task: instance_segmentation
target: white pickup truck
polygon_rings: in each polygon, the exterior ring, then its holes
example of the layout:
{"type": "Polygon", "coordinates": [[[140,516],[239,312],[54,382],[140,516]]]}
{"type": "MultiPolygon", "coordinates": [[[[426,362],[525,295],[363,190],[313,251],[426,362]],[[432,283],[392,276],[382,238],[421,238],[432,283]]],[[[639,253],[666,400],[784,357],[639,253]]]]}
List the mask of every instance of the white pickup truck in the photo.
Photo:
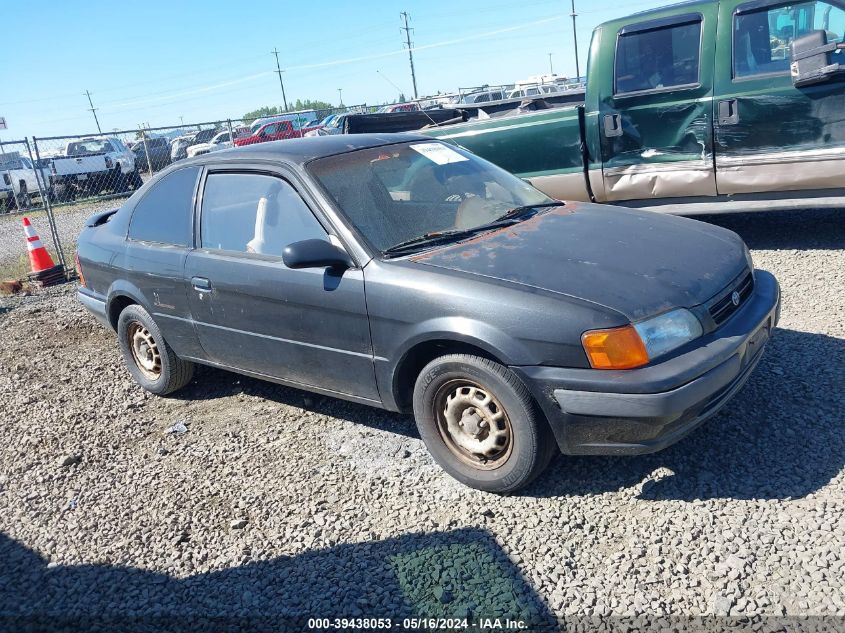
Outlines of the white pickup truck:
{"type": "Polygon", "coordinates": [[[143,183],[135,164],[135,156],[118,137],[92,137],[67,142],[62,155],[51,157],[50,161],[53,186],[60,200],[73,199],[79,192],[90,195],[95,195],[105,190],[111,190],[116,193],[139,188],[143,183]]]}
{"type": "Polygon", "coordinates": [[[44,167],[39,168],[41,179],[40,184],[33,164],[27,156],[23,156],[16,152],[0,153],[0,198],[4,198],[6,209],[25,208],[31,205],[32,196],[39,196],[43,188],[45,194],[50,195],[50,173],[48,168],[44,167]]]}

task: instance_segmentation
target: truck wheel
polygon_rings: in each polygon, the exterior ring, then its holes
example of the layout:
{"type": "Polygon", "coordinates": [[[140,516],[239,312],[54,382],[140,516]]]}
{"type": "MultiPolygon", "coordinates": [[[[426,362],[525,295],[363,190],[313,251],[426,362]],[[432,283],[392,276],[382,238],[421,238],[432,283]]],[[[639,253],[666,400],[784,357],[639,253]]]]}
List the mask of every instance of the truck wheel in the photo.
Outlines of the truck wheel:
{"type": "Polygon", "coordinates": [[[502,493],[514,492],[527,485],[546,468],[556,447],[548,425],[526,387],[512,371],[496,362],[473,355],[457,354],[436,358],[423,369],[416,381],[413,397],[413,408],[418,430],[432,456],[445,471],[465,485],[489,492],[502,493]]]}
{"type": "Polygon", "coordinates": [[[130,183],[132,187],[136,190],[140,188],[144,184],[141,176],[137,168],[130,174],[130,183]]]}
{"type": "Polygon", "coordinates": [[[139,305],[134,304],[126,307],[121,313],[118,319],[118,337],[120,349],[127,368],[135,380],[145,389],[157,395],[164,395],[174,392],[189,383],[193,376],[195,367],[193,363],[180,359],[165,341],[159,329],[147,311],[139,305]]]}
{"type": "Polygon", "coordinates": [[[105,188],[111,189],[116,193],[122,193],[128,191],[129,187],[129,178],[123,174],[119,165],[114,168],[114,169],[108,179],[109,181],[105,188]]]}
{"type": "Polygon", "coordinates": [[[25,181],[20,181],[19,186],[20,191],[18,195],[18,207],[21,209],[28,209],[31,205],[31,198],[29,192],[28,194],[27,186],[25,181]]]}

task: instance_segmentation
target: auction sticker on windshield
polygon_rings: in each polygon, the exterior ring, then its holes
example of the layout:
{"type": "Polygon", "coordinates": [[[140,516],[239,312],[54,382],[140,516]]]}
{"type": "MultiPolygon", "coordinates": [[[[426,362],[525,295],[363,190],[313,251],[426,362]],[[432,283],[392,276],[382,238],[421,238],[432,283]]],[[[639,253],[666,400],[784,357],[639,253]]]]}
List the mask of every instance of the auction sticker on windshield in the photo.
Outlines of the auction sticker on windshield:
{"type": "Polygon", "coordinates": [[[421,144],[414,144],[410,146],[411,148],[439,165],[444,165],[452,163],[467,161],[468,159],[452,149],[439,143],[423,143],[421,144]]]}

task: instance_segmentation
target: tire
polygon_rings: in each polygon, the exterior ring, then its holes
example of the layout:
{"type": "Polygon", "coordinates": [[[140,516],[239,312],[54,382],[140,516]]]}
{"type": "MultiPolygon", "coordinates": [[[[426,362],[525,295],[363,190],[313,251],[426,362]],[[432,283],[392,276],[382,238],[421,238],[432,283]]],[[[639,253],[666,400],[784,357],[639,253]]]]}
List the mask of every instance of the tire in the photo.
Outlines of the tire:
{"type": "Polygon", "coordinates": [[[130,183],[132,187],[136,190],[140,188],[143,184],[143,180],[137,168],[130,174],[130,183]]]}
{"type": "Polygon", "coordinates": [[[120,350],[128,370],[135,380],[146,390],[161,396],[177,391],[189,383],[194,374],[195,367],[193,363],[180,359],[165,341],[158,327],[146,310],[137,304],[133,304],[126,307],[119,315],[117,328],[120,350]]]}
{"type": "Polygon", "coordinates": [[[20,193],[18,195],[18,206],[21,210],[30,208],[32,205],[31,198],[27,188],[26,182],[22,181],[19,184],[20,193]]]}
{"type": "Polygon", "coordinates": [[[416,381],[413,397],[413,408],[418,430],[429,451],[441,467],[454,478],[472,488],[495,493],[512,493],[526,486],[545,469],[554,453],[556,445],[548,425],[526,387],[513,372],[499,363],[473,355],[456,354],[436,358],[423,369],[416,381]]]}
{"type": "Polygon", "coordinates": [[[123,175],[120,165],[117,165],[108,178],[108,181],[102,189],[110,189],[115,193],[122,193],[128,191],[129,187],[129,175],[123,175]]]}

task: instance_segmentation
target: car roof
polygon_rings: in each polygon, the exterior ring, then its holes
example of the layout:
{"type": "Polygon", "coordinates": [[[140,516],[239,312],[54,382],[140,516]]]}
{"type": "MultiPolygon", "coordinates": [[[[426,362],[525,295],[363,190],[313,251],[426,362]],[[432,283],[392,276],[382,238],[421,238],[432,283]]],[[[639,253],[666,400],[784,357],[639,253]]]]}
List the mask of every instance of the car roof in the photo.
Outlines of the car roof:
{"type": "MultiPolygon", "coordinates": [[[[228,149],[197,157],[190,162],[194,164],[203,164],[237,159],[282,161],[301,166],[314,159],[397,143],[413,141],[423,141],[436,142],[435,139],[417,134],[401,133],[392,134],[344,134],[298,138],[261,143],[228,149]]],[[[180,161],[180,165],[189,164],[180,161]]]]}

